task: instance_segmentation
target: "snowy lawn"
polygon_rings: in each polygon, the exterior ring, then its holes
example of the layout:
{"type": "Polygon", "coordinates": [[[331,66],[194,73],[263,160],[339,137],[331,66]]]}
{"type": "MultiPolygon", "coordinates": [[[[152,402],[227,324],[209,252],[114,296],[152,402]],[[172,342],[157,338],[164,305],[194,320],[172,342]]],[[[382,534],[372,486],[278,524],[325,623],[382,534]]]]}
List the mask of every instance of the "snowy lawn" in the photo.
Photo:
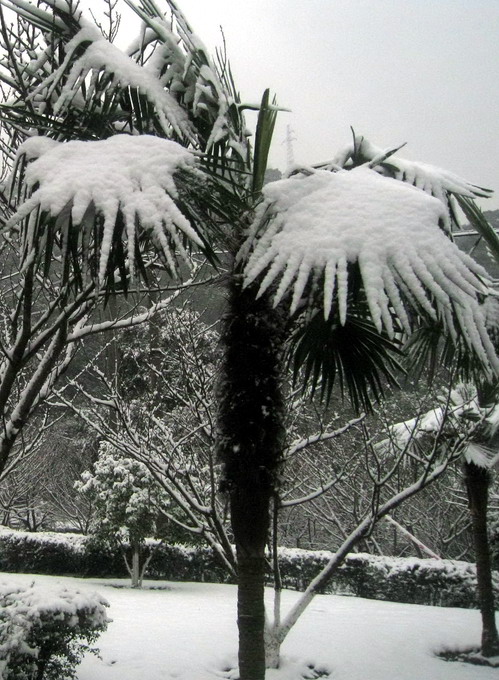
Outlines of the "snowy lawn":
{"type": "MultiPolygon", "coordinates": [[[[142,591],[128,588],[128,581],[68,578],[18,574],[0,574],[0,581],[22,585],[34,582],[39,585],[59,583],[69,588],[97,591],[110,602],[109,614],[113,621],[98,641],[102,660],[90,656],[84,659],[78,673],[79,680],[207,680],[236,677],[228,670],[236,664],[235,587],[226,585],[148,581],[142,591]]],[[[306,668],[308,664],[329,673],[332,680],[493,680],[498,680],[498,669],[444,661],[435,657],[435,651],[478,645],[480,628],[478,611],[401,604],[329,595],[317,597],[284,642],[282,668],[267,672],[267,680],[298,680],[303,677],[318,677],[306,668]]],[[[289,607],[299,594],[286,590],[283,595],[284,608],[289,607]]]]}

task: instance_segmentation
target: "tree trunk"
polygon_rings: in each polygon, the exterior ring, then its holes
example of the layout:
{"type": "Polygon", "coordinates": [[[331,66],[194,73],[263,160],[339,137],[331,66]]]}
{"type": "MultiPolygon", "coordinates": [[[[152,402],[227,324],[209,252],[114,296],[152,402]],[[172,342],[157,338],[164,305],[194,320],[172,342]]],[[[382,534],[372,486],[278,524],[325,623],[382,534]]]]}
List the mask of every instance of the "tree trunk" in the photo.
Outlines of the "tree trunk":
{"type": "Polygon", "coordinates": [[[278,631],[274,628],[266,631],[265,646],[266,661],[265,662],[266,668],[273,669],[279,668],[280,656],[281,640],[278,635],[278,631]]]}
{"type": "Polygon", "coordinates": [[[238,572],[237,618],[239,636],[239,648],[238,652],[240,680],[263,680],[265,676],[266,659],[265,654],[265,643],[263,634],[265,623],[264,588],[265,560],[256,555],[248,555],[237,546],[238,572]]]}
{"type": "Polygon", "coordinates": [[[132,580],[132,588],[140,588],[142,584],[140,576],[140,549],[138,545],[134,543],[131,547],[132,547],[132,565],[130,569],[130,576],[132,580]]]}
{"type": "Polygon", "coordinates": [[[487,516],[488,492],[490,481],[490,473],[488,469],[480,467],[471,462],[464,463],[466,485],[472,524],[476,561],[478,596],[482,622],[482,630],[481,651],[482,655],[487,657],[499,654],[499,637],[495,617],[495,609],[491,562],[487,528],[487,516]]]}
{"type": "Polygon", "coordinates": [[[231,284],[228,313],[224,319],[223,342],[225,351],[219,390],[219,402],[217,445],[224,467],[222,490],[229,495],[232,527],[236,548],[238,580],[239,680],[265,680],[265,630],[264,583],[266,566],[265,551],[269,532],[270,502],[275,488],[277,472],[283,449],[283,406],[281,390],[282,375],[280,362],[283,325],[279,313],[272,309],[266,297],[256,300],[254,291],[242,291],[239,279],[234,275],[231,284]]]}

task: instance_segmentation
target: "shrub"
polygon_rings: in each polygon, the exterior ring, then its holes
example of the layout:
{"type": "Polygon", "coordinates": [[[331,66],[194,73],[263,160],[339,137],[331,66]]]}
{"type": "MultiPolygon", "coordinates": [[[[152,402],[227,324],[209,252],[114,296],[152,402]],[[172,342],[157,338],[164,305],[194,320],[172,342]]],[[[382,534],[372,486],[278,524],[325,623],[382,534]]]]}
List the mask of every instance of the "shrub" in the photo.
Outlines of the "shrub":
{"type": "Polygon", "coordinates": [[[98,653],[90,646],[107,627],[109,620],[106,613],[107,602],[96,593],[83,593],[60,587],[42,590],[34,585],[24,588],[0,584],[0,676],[4,680],[63,680],[77,678],[75,669],[86,652],[98,653]]]}
{"type": "MultiPolygon", "coordinates": [[[[476,587],[476,567],[463,561],[374,556],[362,553],[352,553],[346,558],[322,592],[351,594],[355,596],[409,603],[470,608],[477,608],[476,587]]],[[[83,576],[124,578],[127,574],[121,553],[98,545],[87,537],[67,534],[43,533],[36,534],[4,529],[0,529],[0,571],[15,571],[31,573],[68,574],[83,576]]],[[[147,574],[149,578],[169,580],[229,582],[231,578],[208,546],[169,545],[148,538],[144,550],[152,552],[147,574]]],[[[321,570],[332,556],[331,552],[281,548],[278,553],[283,587],[302,591],[321,570]]],[[[499,579],[495,574],[496,596],[499,601],[499,579]]],[[[269,572],[268,585],[273,582],[269,572]]]]}
{"type": "MultiPolygon", "coordinates": [[[[470,563],[454,560],[425,559],[377,556],[363,553],[354,553],[347,556],[322,592],[346,593],[361,597],[416,604],[478,608],[477,593],[476,567],[470,563]]],[[[303,590],[328,562],[333,554],[326,551],[310,551],[295,549],[282,549],[278,552],[282,579],[284,587],[303,590]]],[[[499,579],[497,573],[494,577],[496,596],[499,600],[499,579]]]]}
{"type": "Polygon", "coordinates": [[[148,568],[148,576],[151,578],[171,580],[203,582],[215,582],[222,583],[231,581],[231,576],[217,559],[212,549],[207,546],[168,545],[164,543],[159,543],[155,545],[153,541],[149,541],[148,546],[153,552],[148,568]]]}

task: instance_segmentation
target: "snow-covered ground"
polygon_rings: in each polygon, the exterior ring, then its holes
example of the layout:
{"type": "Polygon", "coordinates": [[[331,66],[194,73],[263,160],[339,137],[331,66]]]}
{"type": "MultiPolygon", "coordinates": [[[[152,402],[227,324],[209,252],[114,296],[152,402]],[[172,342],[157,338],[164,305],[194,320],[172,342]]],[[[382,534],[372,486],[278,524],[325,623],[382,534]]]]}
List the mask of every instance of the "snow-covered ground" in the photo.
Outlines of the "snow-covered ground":
{"type": "MultiPolygon", "coordinates": [[[[0,582],[48,586],[57,582],[69,588],[97,591],[110,602],[109,614],[113,622],[97,642],[103,660],[88,656],[78,670],[78,680],[210,680],[235,677],[230,670],[236,663],[235,587],[217,584],[146,582],[143,590],[130,590],[127,581],[67,578],[18,574],[0,574],[0,582]]],[[[267,672],[267,680],[298,680],[304,677],[316,678],[307,665],[330,673],[333,680],[497,680],[499,670],[460,663],[452,663],[436,658],[435,652],[447,648],[464,648],[478,644],[480,629],[479,613],[472,610],[418,606],[368,600],[357,598],[326,595],[317,597],[289,635],[283,646],[282,668],[267,672]]],[[[284,608],[289,607],[299,594],[285,590],[283,597],[284,608]]]]}

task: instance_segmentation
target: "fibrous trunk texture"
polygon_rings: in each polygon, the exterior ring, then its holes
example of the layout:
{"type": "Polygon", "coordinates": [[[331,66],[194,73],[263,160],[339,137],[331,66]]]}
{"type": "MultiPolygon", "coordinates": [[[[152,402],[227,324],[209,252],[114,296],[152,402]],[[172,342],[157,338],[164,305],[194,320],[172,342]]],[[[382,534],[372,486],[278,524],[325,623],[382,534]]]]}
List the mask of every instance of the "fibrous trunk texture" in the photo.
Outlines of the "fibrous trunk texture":
{"type": "Polygon", "coordinates": [[[264,581],[266,565],[265,552],[269,529],[270,504],[275,488],[277,470],[282,455],[283,441],[283,409],[281,387],[282,372],[280,362],[283,327],[280,314],[271,308],[267,298],[255,299],[254,291],[241,289],[238,279],[234,276],[231,286],[228,312],[224,319],[223,343],[224,351],[223,369],[219,387],[218,447],[224,466],[223,488],[230,500],[231,520],[238,566],[239,680],[263,680],[265,676],[265,642],[264,581]]]}
{"type": "Polygon", "coordinates": [[[487,657],[499,654],[499,637],[495,619],[495,609],[490,551],[487,528],[487,516],[488,494],[490,482],[490,471],[471,462],[466,462],[464,466],[465,470],[465,477],[472,523],[476,560],[478,595],[482,621],[482,632],[481,651],[483,655],[487,657]]]}

